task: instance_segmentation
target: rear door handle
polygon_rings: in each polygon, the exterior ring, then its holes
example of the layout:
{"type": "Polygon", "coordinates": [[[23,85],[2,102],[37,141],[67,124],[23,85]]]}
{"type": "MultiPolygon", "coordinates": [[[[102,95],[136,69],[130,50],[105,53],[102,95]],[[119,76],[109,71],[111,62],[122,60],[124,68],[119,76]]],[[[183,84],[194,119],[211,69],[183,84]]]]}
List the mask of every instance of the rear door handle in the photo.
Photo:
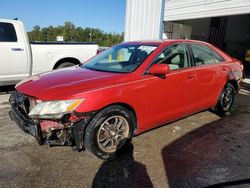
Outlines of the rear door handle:
{"type": "Polygon", "coordinates": [[[24,49],[22,48],[11,48],[12,51],[24,51],[24,49]]]}

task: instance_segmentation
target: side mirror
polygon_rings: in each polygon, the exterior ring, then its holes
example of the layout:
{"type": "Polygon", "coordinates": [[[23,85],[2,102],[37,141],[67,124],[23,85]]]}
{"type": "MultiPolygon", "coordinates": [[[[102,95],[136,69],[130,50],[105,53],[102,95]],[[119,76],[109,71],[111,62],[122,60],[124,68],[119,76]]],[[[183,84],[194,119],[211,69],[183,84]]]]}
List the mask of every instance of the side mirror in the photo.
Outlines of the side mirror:
{"type": "Polygon", "coordinates": [[[149,68],[148,73],[154,75],[165,75],[169,73],[170,73],[170,68],[168,64],[155,64],[153,65],[149,68]]]}

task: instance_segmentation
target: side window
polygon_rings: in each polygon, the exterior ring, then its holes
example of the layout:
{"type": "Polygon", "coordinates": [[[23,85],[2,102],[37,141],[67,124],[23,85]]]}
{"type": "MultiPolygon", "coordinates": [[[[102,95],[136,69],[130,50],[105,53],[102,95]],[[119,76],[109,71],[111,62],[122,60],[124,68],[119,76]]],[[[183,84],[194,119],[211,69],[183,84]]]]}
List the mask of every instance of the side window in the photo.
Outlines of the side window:
{"type": "Polygon", "coordinates": [[[6,23],[0,22],[0,42],[17,42],[17,38],[15,30],[13,24],[10,23],[6,23]]]}
{"type": "Polygon", "coordinates": [[[223,57],[220,56],[217,52],[213,51],[213,54],[215,59],[215,63],[219,63],[225,61],[223,57]]]}
{"type": "Polygon", "coordinates": [[[169,64],[170,68],[170,70],[180,69],[183,68],[188,67],[190,66],[189,62],[189,54],[187,48],[188,47],[184,44],[175,44],[166,48],[162,53],[158,55],[153,64],[159,64],[157,63],[165,64],[169,64]]]}
{"type": "Polygon", "coordinates": [[[223,57],[222,57],[216,52],[209,48],[209,47],[196,44],[192,44],[189,46],[191,46],[193,53],[195,62],[197,66],[201,65],[212,64],[219,63],[224,61],[223,57]]]}
{"type": "Polygon", "coordinates": [[[197,66],[202,65],[210,64],[214,64],[215,62],[214,56],[212,50],[209,48],[208,47],[196,44],[192,44],[189,46],[191,46],[193,53],[195,62],[197,66]]]}

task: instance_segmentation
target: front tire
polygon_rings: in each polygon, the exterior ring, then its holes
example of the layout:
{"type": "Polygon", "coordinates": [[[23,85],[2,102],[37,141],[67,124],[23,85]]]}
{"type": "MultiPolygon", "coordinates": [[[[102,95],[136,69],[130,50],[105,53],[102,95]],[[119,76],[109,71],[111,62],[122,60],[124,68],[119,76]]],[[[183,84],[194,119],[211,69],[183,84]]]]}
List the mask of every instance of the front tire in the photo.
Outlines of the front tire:
{"type": "Polygon", "coordinates": [[[95,116],[90,122],[87,128],[85,133],[84,142],[85,148],[97,157],[103,160],[108,160],[113,158],[120,154],[120,153],[131,141],[133,136],[134,128],[134,121],[133,114],[125,108],[119,105],[114,105],[106,108],[102,110],[98,113],[95,116]]]}
{"type": "Polygon", "coordinates": [[[220,98],[217,104],[217,106],[216,106],[219,113],[223,114],[229,111],[230,111],[231,107],[232,107],[234,100],[235,91],[234,87],[231,83],[227,83],[222,92],[220,96],[220,98]]]}

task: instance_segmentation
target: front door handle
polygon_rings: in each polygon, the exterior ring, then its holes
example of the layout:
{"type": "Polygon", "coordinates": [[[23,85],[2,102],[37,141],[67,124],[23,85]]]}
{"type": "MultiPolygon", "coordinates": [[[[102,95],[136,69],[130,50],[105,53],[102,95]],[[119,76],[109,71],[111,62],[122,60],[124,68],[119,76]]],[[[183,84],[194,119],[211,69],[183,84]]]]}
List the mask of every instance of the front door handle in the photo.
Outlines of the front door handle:
{"type": "Polygon", "coordinates": [[[24,51],[24,49],[22,48],[11,48],[12,51],[24,51]]]}

